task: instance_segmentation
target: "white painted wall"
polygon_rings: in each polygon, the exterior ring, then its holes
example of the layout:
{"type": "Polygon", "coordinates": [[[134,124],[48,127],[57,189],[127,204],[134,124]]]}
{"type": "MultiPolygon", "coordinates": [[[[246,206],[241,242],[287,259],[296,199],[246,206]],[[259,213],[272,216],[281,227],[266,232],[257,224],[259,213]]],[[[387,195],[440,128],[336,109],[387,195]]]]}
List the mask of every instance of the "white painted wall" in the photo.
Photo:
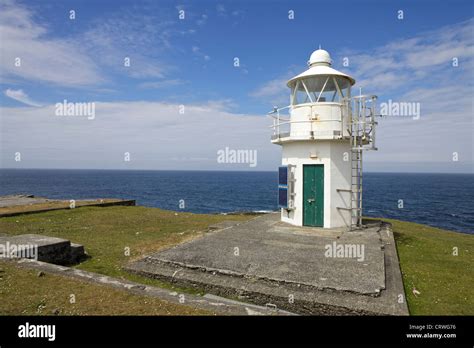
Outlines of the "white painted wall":
{"type": "Polygon", "coordinates": [[[345,107],[343,104],[331,102],[321,102],[319,103],[311,103],[301,104],[293,106],[290,112],[292,121],[290,133],[291,137],[295,139],[307,139],[312,130],[315,138],[326,139],[331,139],[342,135],[348,138],[349,134],[347,128],[348,122],[348,118],[345,107]]]}
{"type": "Polygon", "coordinates": [[[351,177],[350,146],[349,141],[325,140],[315,140],[311,141],[300,141],[290,142],[282,144],[282,165],[295,165],[295,194],[295,210],[288,212],[283,208],[281,212],[281,220],[294,225],[303,226],[303,164],[324,164],[324,228],[328,228],[350,226],[350,211],[337,209],[337,207],[350,207],[350,192],[337,192],[337,189],[350,189],[351,177]],[[344,153],[348,161],[344,161],[344,153]]]}

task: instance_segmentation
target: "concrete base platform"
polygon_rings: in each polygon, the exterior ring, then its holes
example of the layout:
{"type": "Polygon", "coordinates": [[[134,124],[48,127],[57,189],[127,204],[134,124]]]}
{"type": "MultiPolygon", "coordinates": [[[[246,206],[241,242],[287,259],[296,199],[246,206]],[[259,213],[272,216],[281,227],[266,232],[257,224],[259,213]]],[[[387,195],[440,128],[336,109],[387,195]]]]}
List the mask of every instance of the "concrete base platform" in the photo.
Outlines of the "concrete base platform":
{"type": "Polygon", "coordinates": [[[74,264],[83,260],[86,256],[83,245],[72,243],[69,240],[34,234],[25,234],[14,236],[0,236],[0,257],[7,258],[24,258],[56,264],[63,265],[74,264]]]}
{"type": "Polygon", "coordinates": [[[221,296],[234,297],[260,305],[270,305],[296,313],[333,315],[356,314],[382,314],[403,315],[408,314],[393,236],[389,227],[380,225],[357,232],[351,232],[340,229],[332,230],[290,226],[279,221],[279,214],[267,214],[241,224],[229,224],[203,237],[148,256],[126,267],[131,272],[187,286],[193,286],[221,296]]]}

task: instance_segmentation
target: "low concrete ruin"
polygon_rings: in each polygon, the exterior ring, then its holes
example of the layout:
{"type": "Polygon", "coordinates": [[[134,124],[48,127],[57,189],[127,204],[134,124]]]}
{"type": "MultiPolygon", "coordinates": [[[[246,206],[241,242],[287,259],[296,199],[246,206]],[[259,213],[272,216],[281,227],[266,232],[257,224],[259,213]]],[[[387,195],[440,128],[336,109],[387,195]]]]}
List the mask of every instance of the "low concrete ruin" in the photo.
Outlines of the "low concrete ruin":
{"type": "Polygon", "coordinates": [[[0,196],[0,217],[5,217],[45,212],[56,210],[61,210],[85,207],[97,206],[97,207],[120,206],[136,206],[136,200],[110,199],[81,199],[73,200],[74,204],[73,207],[71,204],[72,200],[50,199],[43,197],[36,197],[35,195],[23,194],[12,195],[0,196]]]}

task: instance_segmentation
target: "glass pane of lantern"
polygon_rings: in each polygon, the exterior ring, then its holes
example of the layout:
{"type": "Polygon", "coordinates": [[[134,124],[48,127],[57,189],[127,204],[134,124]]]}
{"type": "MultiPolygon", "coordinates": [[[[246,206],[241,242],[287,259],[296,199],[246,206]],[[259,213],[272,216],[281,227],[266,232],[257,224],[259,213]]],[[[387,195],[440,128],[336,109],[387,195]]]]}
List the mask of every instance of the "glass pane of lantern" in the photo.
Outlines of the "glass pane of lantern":
{"type": "Polygon", "coordinates": [[[296,90],[295,97],[293,101],[293,105],[306,103],[310,103],[311,101],[316,102],[319,96],[319,102],[342,102],[342,98],[349,97],[350,82],[346,77],[331,75],[319,75],[305,78],[295,83],[292,88],[292,94],[296,90]],[[334,80],[338,83],[336,84],[334,80]],[[307,92],[309,92],[309,97],[307,92]]]}
{"type": "MultiPolygon", "coordinates": [[[[314,92],[319,93],[322,89],[328,77],[329,76],[322,75],[320,76],[315,76],[307,78],[303,80],[309,92],[312,93],[314,92]]],[[[301,85],[300,89],[304,89],[305,88],[301,85]]]]}

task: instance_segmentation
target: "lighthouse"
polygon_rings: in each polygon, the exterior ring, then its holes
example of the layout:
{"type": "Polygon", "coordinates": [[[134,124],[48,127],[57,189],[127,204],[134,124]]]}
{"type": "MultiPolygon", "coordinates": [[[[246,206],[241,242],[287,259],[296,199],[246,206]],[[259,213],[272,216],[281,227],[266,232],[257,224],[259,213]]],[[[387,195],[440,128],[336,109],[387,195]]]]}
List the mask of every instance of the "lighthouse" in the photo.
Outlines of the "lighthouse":
{"type": "Polygon", "coordinates": [[[311,54],[308,63],[308,69],[287,82],[290,94],[290,105],[281,108],[275,107],[270,114],[273,119],[273,134],[270,142],[282,146],[282,161],[278,173],[278,205],[281,210],[281,220],[292,225],[328,228],[340,228],[357,229],[362,227],[362,195],[363,187],[362,172],[363,168],[362,157],[364,150],[376,150],[375,144],[376,124],[375,118],[377,97],[373,95],[362,95],[361,88],[358,95],[352,96],[352,88],[356,82],[354,78],[333,68],[331,57],[327,51],[319,49],[311,54]]]}

